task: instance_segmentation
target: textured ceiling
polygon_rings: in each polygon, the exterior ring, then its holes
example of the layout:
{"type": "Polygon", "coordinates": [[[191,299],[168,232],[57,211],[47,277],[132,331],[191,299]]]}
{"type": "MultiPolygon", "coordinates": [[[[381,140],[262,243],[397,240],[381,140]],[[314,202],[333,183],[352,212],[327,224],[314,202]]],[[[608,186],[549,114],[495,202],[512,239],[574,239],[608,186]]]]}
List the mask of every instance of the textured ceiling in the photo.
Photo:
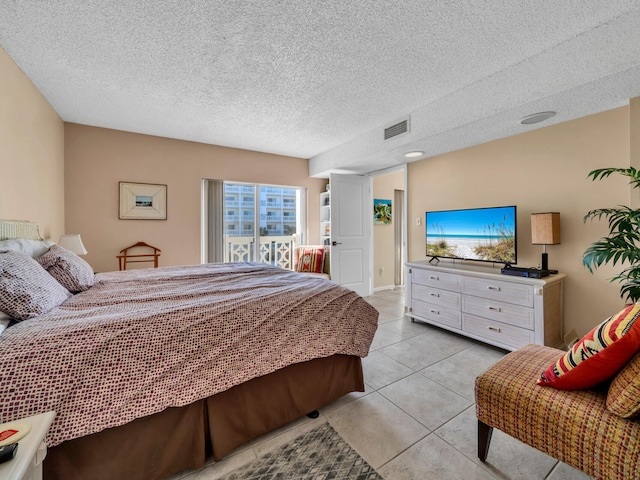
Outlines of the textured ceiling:
{"type": "Polygon", "coordinates": [[[3,0],[0,4],[0,43],[65,121],[259,151],[309,158],[311,174],[322,175],[331,169],[368,172],[407,162],[402,153],[415,148],[430,156],[620,106],[640,93],[640,1],[624,0],[467,0],[396,0],[392,1],[294,0],[218,1],[198,0],[58,0],[3,0]],[[410,133],[384,142],[382,129],[410,114],[410,133]],[[558,111],[557,117],[536,126],[519,126],[518,118],[542,110],[558,111]]]}

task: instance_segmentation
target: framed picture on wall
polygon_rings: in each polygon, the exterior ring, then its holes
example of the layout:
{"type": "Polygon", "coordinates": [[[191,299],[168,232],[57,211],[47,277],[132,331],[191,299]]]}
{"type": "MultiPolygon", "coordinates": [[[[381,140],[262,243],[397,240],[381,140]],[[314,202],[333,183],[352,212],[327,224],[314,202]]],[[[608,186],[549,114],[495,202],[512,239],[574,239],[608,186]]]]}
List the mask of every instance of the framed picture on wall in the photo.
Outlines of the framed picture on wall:
{"type": "Polygon", "coordinates": [[[119,205],[119,219],[131,219],[166,220],[167,216],[167,185],[155,184],[120,182],[119,205]]]}
{"type": "Polygon", "coordinates": [[[392,224],[392,201],[384,199],[374,199],[373,218],[375,224],[392,224]]]}

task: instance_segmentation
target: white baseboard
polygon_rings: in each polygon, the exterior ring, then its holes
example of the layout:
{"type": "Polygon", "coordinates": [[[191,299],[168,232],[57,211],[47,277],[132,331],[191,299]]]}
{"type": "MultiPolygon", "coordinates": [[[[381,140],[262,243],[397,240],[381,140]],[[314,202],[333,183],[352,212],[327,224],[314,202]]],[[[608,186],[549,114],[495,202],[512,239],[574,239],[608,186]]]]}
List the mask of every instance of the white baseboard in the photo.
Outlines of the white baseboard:
{"type": "Polygon", "coordinates": [[[395,285],[385,285],[387,286],[378,287],[373,289],[373,293],[385,290],[393,290],[395,289],[395,285]]]}

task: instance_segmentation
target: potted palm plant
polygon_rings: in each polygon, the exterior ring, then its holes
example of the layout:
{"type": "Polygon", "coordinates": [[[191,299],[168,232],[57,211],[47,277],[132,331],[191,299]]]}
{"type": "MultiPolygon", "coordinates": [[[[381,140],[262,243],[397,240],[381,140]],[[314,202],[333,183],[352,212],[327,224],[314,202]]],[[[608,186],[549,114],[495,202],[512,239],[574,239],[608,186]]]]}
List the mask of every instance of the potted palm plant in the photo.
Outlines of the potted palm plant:
{"type": "MultiPolygon", "coordinates": [[[[635,303],[640,300],[640,211],[626,206],[619,206],[615,208],[606,208],[591,210],[584,216],[584,222],[589,220],[606,218],[610,227],[608,235],[593,243],[583,254],[583,263],[593,274],[593,270],[604,264],[610,264],[614,266],[619,263],[627,266],[610,281],[621,283],[620,291],[621,297],[635,303]]],[[[632,167],[627,168],[604,168],[591,171],[587,177],[594,181],[604,179],[615,173],[628,177],[633,188],[640,188],[640,172],[632,167]]]]}

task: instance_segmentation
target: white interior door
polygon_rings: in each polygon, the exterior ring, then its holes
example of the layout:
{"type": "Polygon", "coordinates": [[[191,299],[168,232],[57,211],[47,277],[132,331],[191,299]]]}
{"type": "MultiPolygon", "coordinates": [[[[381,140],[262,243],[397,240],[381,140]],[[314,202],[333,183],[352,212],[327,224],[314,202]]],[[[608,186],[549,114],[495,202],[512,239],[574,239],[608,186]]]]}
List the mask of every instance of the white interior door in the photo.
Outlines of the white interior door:
{"type": "Polygon", "coordinates": [[[372,218],[371,195],[371,178],[367,176],[336,174],[330,174],[331,196],[331,252],[330,261],[331,277],[333,281],[351,289],[363,296],[371,295],[371,230],[372,218]]]}

